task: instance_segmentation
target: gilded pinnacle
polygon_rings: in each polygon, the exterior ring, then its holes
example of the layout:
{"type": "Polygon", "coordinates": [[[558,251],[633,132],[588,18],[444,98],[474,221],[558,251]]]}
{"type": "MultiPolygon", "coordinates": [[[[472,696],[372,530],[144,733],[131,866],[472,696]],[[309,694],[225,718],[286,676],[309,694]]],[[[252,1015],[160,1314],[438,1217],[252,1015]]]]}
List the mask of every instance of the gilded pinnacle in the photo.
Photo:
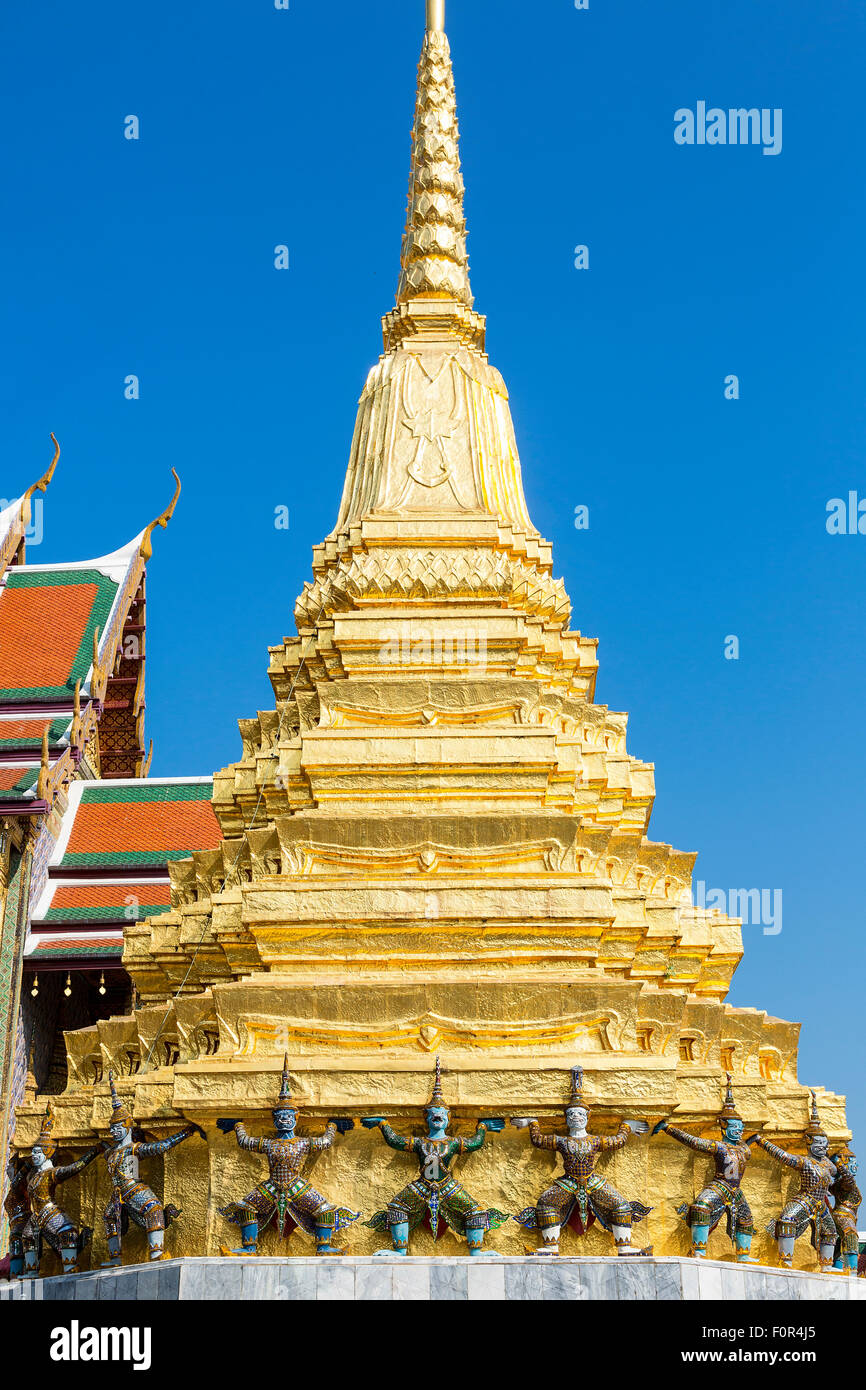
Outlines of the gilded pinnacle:
{"type": "Polygon", "coordinates": [[[408,211],[402,251],[398,304],[417,298],[451,298],[471,307],[463,200],[464,185],[460,170],[458,121],[449,43],[444,31],[444,0],[428,0],[427,16],[428,26],[421,55],[413,136],[408,211]]]}

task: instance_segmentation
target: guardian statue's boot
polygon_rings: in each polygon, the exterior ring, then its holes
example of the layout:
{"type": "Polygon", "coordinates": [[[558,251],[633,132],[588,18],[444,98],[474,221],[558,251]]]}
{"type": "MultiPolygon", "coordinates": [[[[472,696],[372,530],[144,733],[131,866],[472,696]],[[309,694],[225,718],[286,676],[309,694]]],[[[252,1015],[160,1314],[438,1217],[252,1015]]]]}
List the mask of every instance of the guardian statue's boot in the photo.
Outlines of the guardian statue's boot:
{"type": "Polygon", "coordinates": [[[846,1146],[843,1152],[834,1154],[832,1160],[836,1167],[836,1175],[830,1189],[835,1204],[832,1215],[837,1234],[834,1268],[848,1275],[857,1276],[859,1251],[858,1214],[862,1197],[856,1181],[858,1166],[854,1151],[846,1146]]]}
{"type": "Polygon", "coordinates": [[[796,1240],[811,1226],[812,1243],[818,1254],[821,1270],[829,1272],[833,1264],[837,1235],[828,1200],[831,1185],[836,1175],[836,1165],[828,1158],[829,1142],[821,1127],[815,1092],[812,1092],[811,1116],[805,1136],[808,1152],[806,1156],[792,1154],[756,1135],[746,1142],[756,1143],[778,1162],[801,1173],[799,1194],[784,1207],[779,1219],[766,1228],[776,1238],[782,1268],[792,1268],[796,1240]]]}
{"type": "Polygon", "coordinates": [[[457,1139],[447,1135],[450,1115],[443,1102],[440,1060],[437,1056],[433,1091],[430,1103],[424,1110],[428,1134],[423,1138],[401,1136],[380,1116],[364,1118],[361,1123],[367,1128],[379,1128],[386,1143],[395,1150],[414,1155],[419,1162],[419,1176],[392,1199],[387,1208],[376,1213],[366,1225],[374,1230],[391,1232],[391,1250],[377,1251],[378,1255],[407,1256],[411,1233],[427,1218],[435,1242],[449,1228],[457,1235],[465,1238],[470,1256],[497,1254],[483,1249],[484,1233],[496,1229],[508,1220],[508,1215],[493,1208],[484,1211],[451,1174],[451,1167],[456,1157],[478,1151],[483,1145],[488,1132],[499,1132],[505,1127],[502,1119],[479,1120],[473,1138],[457,1139]]]}
{"type": "Polygon", "coordinates": [[[751,1209],[741,1189],[742,1178],[751,1156],[751,1146],[743,1141],[743,1122],[736,1110],[732,1089],[732,1077],[728,1075],[725,1099],[720,1119],[722,1141],[704,1140],[661,1120],[653,1131],[653,1135],[662,1132],[695,1151],[712,1155],[715,1161],[715,1177],[691,1204],[685,1203],[676,1209],[689,1226],[692,1240],[692,1257],[706,1258],[709,1237],[725,1215],[727,1223],[727,1234],[735,1246],[737,1262],[756,1263],[750,1254],[754,1228],[751,1209]]]}
{"type": "Polygon", "coordinates": [[[220,1209],[220,1214],[240,1229],[241,1248],[220,1247],[224,1255],[257,1255],[259,1233],[273,1220],[281,1238],[286,1239],[298,1226],[315,1238],[317,1256],[335,1256],[344,1254],[344,1248],[337,1240],[338,1234],[358,1219],[360,1213],[330,1205],[301,1172],[310,1157],[330,1148],[338,1132],[345,1133],[354,1128],[352,1119],[329,1120],[324,1136],[316,1138],[297,1138],[295,1132],[299,1112],[291,1097],[288,1059],[285,1055],[279,1099],[272,1113],[276,1137],[256,1138],[248,1135],[240,1120],[220,1119],[217,1126],[226,1134],[234,1131],[238,1145],[244,1150],[264,1154],[268,1159],[269,1177],[241,1200],[220,1209]]]}
{"type": "Polygon", "coordinates": [[[197,1125],[191,1124],[163,1140],[151,1142],[134,1142],[132,1137],[133,1119],[131,1112],[119,1098],[116,1090],[114,1073],[108,1072],[112,1102],[112,1114],[109,1124],[110,1140],[103,1141],[103,1151],[112,1187],[112,1196],[104,1212],[104,1223],[108,1246],[108,1258],[104,1267],[112,1267],[121,1265],[122,1238],[128,1229],[130,1220],[146,1233],[150,1261],[161,1260],[164,1255],[164,1232],[168,1225],[180,1215],[180,1211],[171,1204],[165,1206],[148,1186],[138,1179],[135,1158],[162,1156],[194,1134],[205,1135],[197,1125]]]}
{"type": "Polygon", "coordinates": [[[25,1259],[23,1237],[30,1213],[28,1194],[28,1164],[21,1156],[10,1158],[7,1168],[8,1190],[3,1206],[8,1221],[10,1266],[10,1279],[14,1280],[22,1277],[25,1266],[25,1259]]]}
{"type": "Polygon", "coordinates": [[[92,1232],[87,1228],[79,1228],[55,1201],[57,1188],[67,1180],[83,1171],[98,1155],[98,1148],[93,1148],[72,1164],[55,1169],[52,1160],[58,1144],[52,1137],[54,1125],[53,1111],[49,1102],[37,1142],[32,1149],[27,1186],[29,1219],[23,1235],[25,1262],[28,1274],[36,1275],[45,1243],[59,1255],[64,1274],[78,1274],[80,1256],[90,1240],[92,1232]]]}
{"type": "Polygon", "coordinates": [[[535,1118],[513,1119],[516,1128],[528,1128],[532,1144],[538,1148],[558,1153],[562,1157],[565,1171],[541,1196],[534,1207],[525,1208],[514,1218],[525,1228],[539,1230],[543,1244],[536,1250],[526,1247],[529,1254],[558,1256],[562,1226],[570,1224],[578,1235],[583,1235],[596,1220],[612,1234],[618,1255],[624,1257],[651,1253],[650,1249],[642,1250],[632,1247],[632,1226],[645,1218],[651,1209],[636,1201],[629,1201],[595,1171],[597,1154],[622,1148],[632,1135],[647,1133],[648,1125],[643,1121],[623,1121],[615,1137],[590,1136],[587,1131],[589,1111],[583,1096],[583,1070],[576,1066],[572,1071],[571,1093],[565,1112],[567,1136],[543,1135],[535,1118]]]}
{"type": "Polygon", "coordinates": [[[24,1270],[24,1277],[38,1277],[41,1254],[40,1242],[36,1232],[29,1220],[22,1239],[24,1270]]]}

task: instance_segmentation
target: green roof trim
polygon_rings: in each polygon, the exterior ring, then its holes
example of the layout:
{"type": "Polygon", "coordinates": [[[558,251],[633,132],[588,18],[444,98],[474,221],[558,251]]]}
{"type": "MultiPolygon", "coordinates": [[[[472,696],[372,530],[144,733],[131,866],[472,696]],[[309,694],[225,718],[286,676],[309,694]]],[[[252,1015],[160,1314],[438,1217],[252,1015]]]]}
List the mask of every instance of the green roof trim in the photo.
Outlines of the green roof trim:
{"type": "Polygon", "coordinates": [[[144,802],[149,803],[181,801],[194,801],[211,802],[213,794],[213,781],[167,784],[154,783],[149,785],[123,786],[119,784],[97,786],[84,783],[81,801],[90,805],[144,802]]]}
{"type": "Polygon", "coordinates": [[[38,780],[40,769],[38,766],[22,772],[21,776],[11,788],[0,788],[0,801],[14,799],[33,788],[38,780]]]}
{"type": "Polygon", "coordinates": [[[143,905],[136,908],[134,917],[126,915],[130,908],[119,905],[102,905],[87,907],[62,908],[58,909],[50,908],[46,913],[43,922],[51,924],[103,921],[121,924],[125,922],[137,922],[170,911],[170,905],[165,904],[143,905]]]}
{"type": "Polygon", "coordinates": [[[84,681],[92,664],[93,635],[96,627],[100,627],[100,634],[104,637],[106,624],[119,589],[120,585],[97,569],[53,570],[34,572],[21,571],[13,569],[7,581],[7,589],[46,587],[76,587],[86,584],[94,584],[98,591],[90,612],[81,641],[65,685],[58,687],[0,688],[0,701],[18,702],[60,699],[67,697],[73,691],[77,680],[84,681]]]}
{"type": "Polygon", "coordinates": [[[121,953],[122,949],[112,943],[101,942],[90,945],[71,946],[67,945],[48,946],[40,943],[28,958],[29,960],[49,958],[98,957],[117,956],[121,953]]]}
{"type": "Polygon", "coordinates": [[[63,857],[61,868],[103,866],[162,866],[168,861],[179,861],[192,858],[192,850],[171,850],[154,852],[137,851],[132,853],[122,852],[68,853],[63,857]]]}

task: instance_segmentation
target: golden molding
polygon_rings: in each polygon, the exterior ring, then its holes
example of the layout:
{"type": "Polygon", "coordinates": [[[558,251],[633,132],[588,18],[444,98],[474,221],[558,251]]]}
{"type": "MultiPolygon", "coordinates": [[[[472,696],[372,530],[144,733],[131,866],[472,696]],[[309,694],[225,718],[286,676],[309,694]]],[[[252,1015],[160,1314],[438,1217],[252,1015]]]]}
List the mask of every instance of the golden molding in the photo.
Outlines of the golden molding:
{"type": "Polygon", "coordinates": [[[559,1018],[529,1022],[489,1021],[469,1021],[446,1017],[430,1012],[414,1017],[377,1024],[305,1019],[281,1019],[266,1015],[248,1014],[238,1018],[239,1044],[236,1057],[279,1056],[286,1051],[294,1055],[323,1046],[364,1050],[413,1046],[429,1053],[441,1048],[481,1049],[569,1047],[580,1039],[585,1047],[591,1039],[599,1052],[620,1052],[623,1023],[618,1014],[608,1011],[571,1014],[559,1018]]]}
{"type": "Polygon", "coordinates": [[[555,872],[563,869],[568,847],[553,838],[536,842],[496,845],[486,848],[477,847],[465,851],[428,840],[403,848],[392,850],[331,845],[310,841],[292,844],[285,848],[285,871],[299,877],[321,874],[344,876],[347,871],[361,871],[368,875],[404,877],[408,873],[489,873],[501,869],[533,866],[540,872],[555,872]]]}

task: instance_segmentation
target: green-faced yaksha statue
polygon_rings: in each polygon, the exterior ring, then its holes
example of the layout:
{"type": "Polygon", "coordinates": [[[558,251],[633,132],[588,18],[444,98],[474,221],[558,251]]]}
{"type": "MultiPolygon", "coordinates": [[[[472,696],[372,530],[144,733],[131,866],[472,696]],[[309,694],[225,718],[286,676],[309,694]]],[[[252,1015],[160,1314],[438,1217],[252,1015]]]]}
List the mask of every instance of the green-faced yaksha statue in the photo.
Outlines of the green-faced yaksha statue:
{"type": "Polygon", "coordinates": [[[631,1247],[632,1226],[653,1210],[636,1201],[629,1201],[594,1170],[598,1154],[622,1148],[632,1135],[647,1133],[648,1125],[643,1121],[623,1121],[617,1134],[610,1137],[592,1136],[587,1133],[589,1110],[583,1098],[583,1069],[575,1066],[572,1070],[571,1093],[565,1113],[568,1135],[542,1135],[536,1118],[515,1119],[511,1122],[518,1128],[528,1127],[532,1144],[537,1148],[554,1151],[562,1157],[565,1171],[541,1196],[535,1206],[524,1209],[515,1218],[524,1228],[540,1230],[543,1246],[531,1254],[558,1256],[561,1227],[569,1223],[578,1235],[583,1235],[596,1220],[613,1235],[618,1256],[648,1255],[651,1251],[631,1247]]]}
{"type": "Polygon", "coordinates": [[[466,1239],[470,1255],[495,1254],[483,1250],[484,1232],[496,1229],[508,1220],[508,1215],[493,1208],[484,1210],[451,1175],[451,1165],[458,1156],[480,1150],[488,1132],[499,1132],[505,1127],[502,1119],[479,1119],[475,1135],[469,1139],[456,1139],[447,1134],[450,1116],[443,1102],[440,1059],[436,1057],[434,1090],[425,1112],[428,1132],[426,1138],[406,1138],[396,1133],[382,1117],[367,1117],[361,1123],[368,1128],[379,1127],[386,1143],[393,1149],[415,1155],[419,1163],[419,1176],[392,1199],[387,1208],[376,1213],[366,1225],[377,1231],[391,1230],[392,1249],[377,1254],[407,1256],[410,1233],[426,1219],[435,1241],[448,1228],[466,1239]]]}
{"type": "Polygon", "coordinates": [[[654,1127],[653,1135],[663,1131],[672,1138],[697,1152],[711,1154],[715,1162],[715,1177],[699,1194],[692,1203],[685,1203],[676,1209],[690,1227],[692,1240],[692,1256],[706,1259],[709,1236],[726,1215],[727,1232],[736,1249],[737,1262],[755,1263],[750,1254],[754,1226],[751,1209],[739,1185],[751,1156],[751,1146],[743,1140],[743,1122],[737,1112],[732,1091],[732,1077],[728,1073],[725,1099],[720,1119],[722,1141],[706,1140],[678,1128],[663,1120],[654,1127]]]}

